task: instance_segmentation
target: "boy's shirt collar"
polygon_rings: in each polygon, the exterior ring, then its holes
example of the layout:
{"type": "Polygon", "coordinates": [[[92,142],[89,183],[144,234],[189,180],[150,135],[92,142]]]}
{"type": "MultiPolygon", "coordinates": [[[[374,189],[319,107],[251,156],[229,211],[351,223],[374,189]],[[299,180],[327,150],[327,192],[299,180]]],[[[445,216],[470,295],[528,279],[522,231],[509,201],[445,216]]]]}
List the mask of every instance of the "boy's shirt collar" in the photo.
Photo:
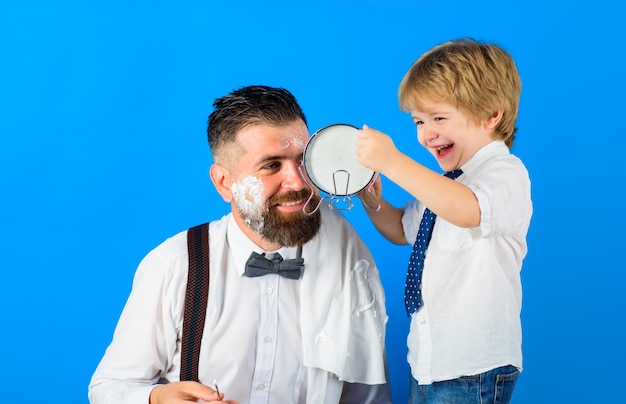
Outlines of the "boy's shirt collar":
{"type": "Polygon", "coordinates": [[[510,154],[509,147],[502,141],[498,140],[494,140],[478,150],[464,165],[460,167],[465,175],[470,175],[478,169],[484,162],[491,160],[494,156],[499,155],[510,154]]]}

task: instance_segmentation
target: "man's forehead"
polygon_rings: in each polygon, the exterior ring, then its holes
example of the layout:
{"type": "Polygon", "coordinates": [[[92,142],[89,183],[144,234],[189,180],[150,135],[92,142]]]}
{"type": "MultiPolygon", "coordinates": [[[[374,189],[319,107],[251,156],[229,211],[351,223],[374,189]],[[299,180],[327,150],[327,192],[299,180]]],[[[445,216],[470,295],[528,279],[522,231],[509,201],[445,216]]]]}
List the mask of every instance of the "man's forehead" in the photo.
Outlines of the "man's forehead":
{"type": "Polygon", "coordinates": [[[262,164],[268,161],[286,159],[296,159],[301,158],[304,153],[307,139],[295,136],[285,136],[276,139],[270,143],[265,145],[265,147],[259,146],[248,149],[248,154],[252,160],[256,160],[257,163],[262,164]]]}
{"type": "Polygon", "coordinates": [[[308,134],[299,134],[295,133],[291,135],[284,135],[277,138],[277,143],[281,148],[286,149],[292,147],[292,146],[298,149],[304,150],[309,138],[308,134]]]}
{"type": "Polygon", "coordinates": [[[256,150],[264,144],[265,146],[276,147],[282,149],[287,149],[292,147],[303,150],[307,143],[310,137],[306,125],[302,122],[297,121],[289,125],[275,126],[262,124],[252,125],[239,132],[239,140],[246,149],[252,149],[256,150]]]}

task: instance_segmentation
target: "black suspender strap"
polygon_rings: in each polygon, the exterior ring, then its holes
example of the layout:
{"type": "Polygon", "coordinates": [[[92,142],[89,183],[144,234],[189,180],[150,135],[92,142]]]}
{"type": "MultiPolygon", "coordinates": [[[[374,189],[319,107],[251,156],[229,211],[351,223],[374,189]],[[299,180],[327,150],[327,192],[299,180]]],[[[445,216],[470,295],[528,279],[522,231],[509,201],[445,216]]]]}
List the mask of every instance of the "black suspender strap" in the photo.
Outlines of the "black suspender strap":
{"type": "Polygon", "coordinates": [[[202,336],[204,328],[208,298],[209,278],[209,245],[208,222],[188,229],[187,236],[189,261],[188,282],[186,290],[182,337],[180,381],[198,381],[198,366],[202,336]]]}

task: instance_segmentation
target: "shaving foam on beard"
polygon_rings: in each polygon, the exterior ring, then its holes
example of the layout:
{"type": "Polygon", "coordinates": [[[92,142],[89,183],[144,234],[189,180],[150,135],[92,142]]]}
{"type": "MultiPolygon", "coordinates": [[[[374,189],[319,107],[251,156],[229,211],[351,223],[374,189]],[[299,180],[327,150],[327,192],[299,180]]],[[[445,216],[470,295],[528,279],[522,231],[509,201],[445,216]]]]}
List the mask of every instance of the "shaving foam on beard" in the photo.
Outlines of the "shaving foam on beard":
{"type": "Polygon", "coordinates": [[[264,193],[264,189],[262,181],[252,176],[248,176],[243,178],[239,181],[232,184],[231,190],[237,207],[240,211],[247,225],[260,232],[264,225],[263,213],[264,207],[263,199],[264,193]]]}

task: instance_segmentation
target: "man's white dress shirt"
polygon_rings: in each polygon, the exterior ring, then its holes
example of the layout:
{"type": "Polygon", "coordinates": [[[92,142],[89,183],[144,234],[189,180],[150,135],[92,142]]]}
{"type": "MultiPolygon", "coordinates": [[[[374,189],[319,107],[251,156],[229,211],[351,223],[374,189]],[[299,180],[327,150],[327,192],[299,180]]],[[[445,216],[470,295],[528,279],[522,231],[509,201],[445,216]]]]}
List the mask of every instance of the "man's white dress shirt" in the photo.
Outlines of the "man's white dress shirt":
{"type": "MultiPolygon", "coordinates": [[[[275,274],[250,279],[244,275],[245,264],[251,252],[264,252],[243,234],[230,214],[210,224],[210,281],[208,305],[199,363],[199,380],[210,387],[215,379],[222,393],[242,403],[338,403],[344,381],[376,385],[385,383],[384,339],[387,318],[378,271],[368,249],[344,217],[322,205],[322,224],[319,234],[301,248],[305,266],[300,280],[288,279],[275,274]]],[[[89,390],[90,401],[94,404],[132,403],[147,404],[150,391],[156,382],[179,381],[183,310],[188,268],[187,240],[186,230],[165,241],[146,256],[137,269],[131,293],[122,313],[111,343],[92,377],[89,390]]],[[[296,247],[277,250],[285,259],[296,258],[296,247]]],[[[379,390],[385,396],[388,386],[379,390]]]]}

